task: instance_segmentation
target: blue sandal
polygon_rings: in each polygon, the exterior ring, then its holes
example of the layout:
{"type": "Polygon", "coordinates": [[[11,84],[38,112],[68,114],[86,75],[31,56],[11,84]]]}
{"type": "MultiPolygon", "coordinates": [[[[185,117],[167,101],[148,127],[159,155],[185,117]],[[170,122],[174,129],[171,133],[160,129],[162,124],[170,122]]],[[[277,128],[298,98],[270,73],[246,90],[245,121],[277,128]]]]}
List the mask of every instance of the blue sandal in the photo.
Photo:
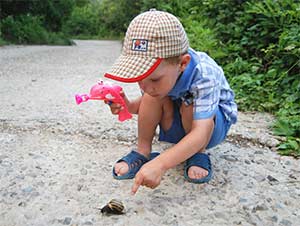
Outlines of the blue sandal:
{"type": "Polygon", "coordinates": [[[141,154],[135,151],[131,151],[131,152],[116,162],[117,163],[123,161],[127,163],[129,167],[129,169],[127,173],[121,176],[119,176],[115,173],[115,169],[113,166],[113,171],[112,173],[114,178],[119,180],[130,179],[134,178],[136,174],[142,166],[150,160],[154,159],[155,157],[159,155],[159,153],[158,152],[154,152],[150,154],[150,159],[147,158],[141,154]]]}
{"type": "Polygon", "coordinates": [[[184,175],[185,179],[192,183],[197,183],[197,184],[201,183],[205,183],[211,180],[213,174],[212,170],[211,163],[210,159],[208,155],[203,153],[196,153],[196,154],[189,158],[186,162],[184,168],[184,175]],[[208,175],[206,177],[199,179],[191,179],[188,175],[188,169],[192,166],[197,166],[202,168],[208,171],[208,175]]]}

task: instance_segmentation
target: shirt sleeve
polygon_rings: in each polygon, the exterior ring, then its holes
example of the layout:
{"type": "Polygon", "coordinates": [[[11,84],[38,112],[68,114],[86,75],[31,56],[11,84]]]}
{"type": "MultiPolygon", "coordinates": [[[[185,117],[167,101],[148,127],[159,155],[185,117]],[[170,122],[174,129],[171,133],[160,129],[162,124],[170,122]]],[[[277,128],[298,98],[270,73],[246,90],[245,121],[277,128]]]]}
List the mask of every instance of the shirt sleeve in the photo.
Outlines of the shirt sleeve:
{"type": "Polygon", "coordinates": [[[216,112],[217,111],[220,97],[220,83],[215,78],[211,78],[205,77],[200,80],[194,84],[193,89],[194,100],[193,103],[194,104],[193,111],[193,117],[195,120],[200,119],[204,119],[212,117],[216,112]]]}

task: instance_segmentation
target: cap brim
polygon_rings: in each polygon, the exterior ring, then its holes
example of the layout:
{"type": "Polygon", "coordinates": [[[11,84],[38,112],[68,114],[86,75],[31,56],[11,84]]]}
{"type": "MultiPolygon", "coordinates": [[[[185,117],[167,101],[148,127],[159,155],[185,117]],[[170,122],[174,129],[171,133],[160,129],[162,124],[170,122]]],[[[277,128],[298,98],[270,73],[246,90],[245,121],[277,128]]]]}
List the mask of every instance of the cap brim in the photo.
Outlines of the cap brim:
{"type": "Polygon", "coordinates": [[[105,74],[104,77],[123,82],[128,82],[128,83],[141,81],[142,80],[151,74],[158,66],[161,63],[162,59],[160,58],[155,58],[136,56],[131,56],[121,55],[117,60],[110,71],[105,74]]]}

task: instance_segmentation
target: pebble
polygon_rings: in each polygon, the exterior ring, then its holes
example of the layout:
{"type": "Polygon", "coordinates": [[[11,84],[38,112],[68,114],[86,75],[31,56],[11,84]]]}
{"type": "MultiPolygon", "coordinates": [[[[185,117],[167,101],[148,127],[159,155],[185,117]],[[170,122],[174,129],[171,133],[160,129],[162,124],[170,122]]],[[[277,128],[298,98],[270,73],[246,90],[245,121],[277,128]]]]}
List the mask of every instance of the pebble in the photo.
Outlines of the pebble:
{"type": "Polygon", "coordinates": [[[276,223],[277,221],[278,223],[278,217],[276,216],[272,216],[271,219],[271,221],[276,223]]]}
{"type": "Polygon", "coordinates": [[[87,175],[88,173],[87,169],[83,168],[82,168],[80,172],[81,172],[81,175],[87,175]]]}
{"type": "Polygon", "coordinates": [[[263,211],[268,210],[268,208],[265,204],[261,204],[256,206],[255,206],[252,211],[255,212],[259,211],[263,211]]]}
{"type": "Polygon", "coordinates": [[[270,175],[268,175],[267,178],[270,182],[278,182],[278,180],[272,176],[270,175]]]}
{"type": "Polygon", "coordinates": [[[221,155],[220,158],[222,158],[226,160],[231,162],[235,162],[238,161],[238,158],[232,155],[221,155]]]}
{"type": "Polygon", "coordinates": [[[251,164],[251,163],[247,158],[244,162],[249,165],[251,164]]]}
{"type": "Polygon", "coordinates": [[[18,205],[18,206],[23,207],[27,206],[26,205],[26,203],[24,202],[20,202],[18,205]]]}
{"type": "Polygon", "coordinates": [[[29,193],[33,191],[33,187],[29,186],[27,187],[23,189],[22,188],[22,192],[27,193],[29,193]]]}
{"type": "Polygon", "coordinates": [[[245,198],[240,198],[239,201],[241,203],[246,203],[248,200],[245,198]]]}
{"type": "Polygon", "coordinates": [[[16,179],[24,180],[25,176],[23,175],[18,175],[17,174],[16,179]]]}
{"type": "MultiPolygon", "coordinates": [[[[281,225],[286,226],[292,226],[292,222],[286,219],[282,219],[280,222],[281,225]]],[[[299,223],[299,222],[298,221],[298,223],[299,223]]]]}
{"type": "Polygon", "coordinates": [[[253,178],[258,182],[263,182],[265,180],[265,176],[261,175],[258,175],[253,178]]]}
{"type": "Polygon", "coordinates": [[[67,217],[63,220],[62,224],[65,225],[69,225],[71,223],[72,219],[71,217],[67,217]]]}

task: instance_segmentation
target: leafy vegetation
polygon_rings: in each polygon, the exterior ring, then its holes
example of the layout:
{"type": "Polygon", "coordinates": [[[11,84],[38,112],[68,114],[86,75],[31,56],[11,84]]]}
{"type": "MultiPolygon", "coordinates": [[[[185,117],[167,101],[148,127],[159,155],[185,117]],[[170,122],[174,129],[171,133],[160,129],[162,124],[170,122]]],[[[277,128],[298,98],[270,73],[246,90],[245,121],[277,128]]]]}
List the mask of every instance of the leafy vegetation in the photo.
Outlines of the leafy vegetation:
{"type": "Polygon", "coordinates": [[[43,27],[41,18],[36,16],[32,16],[27,14],[28,15],[22,15],[15,17],[9,16],[4,19],[1,26],[3,34],[3,38],[17,44],[27,44],[31,43],[38,44],[54,44],[65,45],[70,44],[70,40],[66,39],[61,33],[53,33],[55,32],[50,33],[43,27]]]}
{"type": "Polygon", "coordinates": [[[121,38],[124,34],[129,23],[140,12],[153,8],[170,12],[177,16],[183,24],[188,34],[191,45],[195,49],[207,52],[223,67],[227,77],[236,94],[236,98],[240,111],[260,111],[269,112],[275,115],[277,120],[273,127],[274,133],[279,136],[284,136],[285,140],[277,147],[281,154],[300,157],[300,38],[300,0],[283,0],[279,1],[267,0],[147,0],[51,0],[40,1],[30,0],[25,1],[11,0],[2,0],[0,7],[1,25],[0,44],[6,42],[35,44],[48,43],[54,44],[58,43],[65,44],[68,37],[85,38],[121,38]]]}
{"type": "Polygon", "coordinates": [[[212,4],[216,4],[223,8],[216,11],[205,11],[211,22],[214,20],[213,27],[217,30],[218,38],[222,41],[224,52],[228,51],[225,57],[221,57],[217,60],[223,64],[227,75],[236,93],[238,105],[241,110],[255,110],[271,112],[276,115],[278,120],[274,125],[274,134],[286,136],[286,141],[281,144],[278,148],[282,154],[288,154],[300,157],[300,143],[299,141],[300,133],[300,39],[299,35],[300,29],[300,6],[299,1],[286,0],[284,1],[274,1],[270,0],[260,1],[250,1],[234,7],[227,4],[227,9],[224,1],[214,0],[216,1],[208,1],[212,4]],[[234,14],[230,16],[229,10],[234,14]],[[223,16],[228,14],[230,18],[223,16]]]}
{"type": "Polygon", "coordinates": [[[1,29],[1,34],[0,39],[5,40],[5,42],[20,44],[44,44],[67,45],[72,43],[65,34],[61,32],[62,23],[69,15],[73,9],[74,0],[55,1],[51,0],[40,1],[30,0],[25,1],[13,0],[2,0],[0,6],[0,15],[1,21],[0,25],[1,29]]]}

